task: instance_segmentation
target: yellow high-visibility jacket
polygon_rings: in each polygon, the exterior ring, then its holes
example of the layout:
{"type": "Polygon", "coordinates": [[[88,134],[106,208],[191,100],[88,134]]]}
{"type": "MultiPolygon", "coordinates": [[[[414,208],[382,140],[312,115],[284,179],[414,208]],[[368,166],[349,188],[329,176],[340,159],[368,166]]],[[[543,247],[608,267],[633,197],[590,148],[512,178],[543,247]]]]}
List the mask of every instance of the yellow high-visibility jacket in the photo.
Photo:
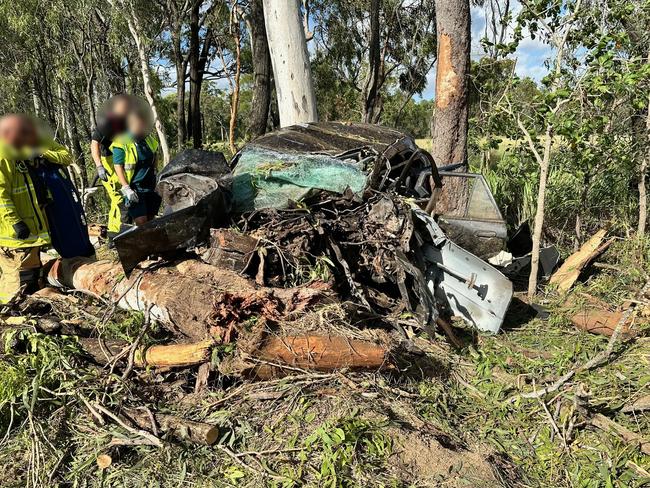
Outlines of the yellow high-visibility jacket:
{"type": "MultiPolygon", "coordinates": [[[[0,143],[0,247],[17,248],[25,248],[46,245],[50,244],[49,228],[42,207],[43,202],[37,202],[33,183],[27,167],[28,162],[28,156],[19,152],[12,148],[0,143]],[[25,222],[30,231],[30,236],[23,240],[17,239],[12,225],[21,221],[25,222]]],[[[47,161],[66,166],[73,162],[71,155],[65,147],[52,140],[44,140],[41,145],[41,154],[47,161]]]]}
{"type": "MultiPolygon", "coordinates": [[[[135,168],[138,161],[138,157],[136,143],[131,135],[127,134],[122,135],[117,137],[110,146],[111,152],[116,148],[122,149],[125,154],[124,169],[127,182],[130,183],[135,172],[135,168]]],[[[159,144],[157,139],[152,133],[146,137],[145,141],[155,156],[159,144]]]]}

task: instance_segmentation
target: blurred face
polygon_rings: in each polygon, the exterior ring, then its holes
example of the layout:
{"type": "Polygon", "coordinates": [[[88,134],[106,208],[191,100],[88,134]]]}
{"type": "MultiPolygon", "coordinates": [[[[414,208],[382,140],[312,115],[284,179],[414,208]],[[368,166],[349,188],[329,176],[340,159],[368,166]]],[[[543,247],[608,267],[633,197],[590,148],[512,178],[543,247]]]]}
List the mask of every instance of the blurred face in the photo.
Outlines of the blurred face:
{"type": "Polygon", "coordinates": [[[135,136],[139,137],[143,137],[147,135],[148,129],[146,121],[141,117],[135,113],[131,113],[128,117],[127,122],[127,126],[129,131],[135,136]]]}
{"type": "Polygon", "coordinates": [[[26,147],[36,147],[38,144],[38,135],[37,130],[34,124],[29,118],[19,115],[9,115],[0,119],[0,139],[7,144],[18,149],[26,147]]]}
{"type": "Polygon", "coordinates": [[[128,100],[124,98],[119,98],[114,101],[112,108],[112,113],[120,117],[127,117],[130,110],[130,104],[128,100]]]}

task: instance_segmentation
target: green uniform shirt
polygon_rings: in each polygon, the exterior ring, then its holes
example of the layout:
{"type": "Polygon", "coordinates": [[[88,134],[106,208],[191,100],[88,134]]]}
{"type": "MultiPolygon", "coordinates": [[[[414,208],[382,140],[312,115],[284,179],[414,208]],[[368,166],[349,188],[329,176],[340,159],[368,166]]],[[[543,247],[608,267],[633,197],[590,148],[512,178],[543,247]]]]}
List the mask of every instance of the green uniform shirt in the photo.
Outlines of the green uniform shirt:
{"type": "MultiPolygon", "coordinates": [[[[155,155],[144,138],[134,138],[137,152],[138,160],[136,164],[133,176],[130,182],[130,186],[138,193],[145,192],[151,192],[155,191],[156,182],[155,169],[155,155]]],[[[113,165],[124,165],[125,159],[125,153],[123,149],[117,147],[113,149],[113,165]]]]}

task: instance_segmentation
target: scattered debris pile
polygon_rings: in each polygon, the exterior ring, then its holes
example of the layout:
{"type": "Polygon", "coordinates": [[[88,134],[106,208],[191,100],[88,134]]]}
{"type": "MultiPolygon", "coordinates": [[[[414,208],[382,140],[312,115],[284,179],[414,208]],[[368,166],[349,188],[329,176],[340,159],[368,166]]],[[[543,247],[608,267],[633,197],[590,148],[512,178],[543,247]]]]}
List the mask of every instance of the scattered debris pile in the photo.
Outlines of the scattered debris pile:
{"type": "MultiPolygon", "coordinates": [[[[55,286],[79,290],[107,299],[123,309],[142,311],[151,320],[161,323],[192,358],[167,361],[169,367],[205,361],[205,347],[236,343],[240,361],[271,361],[276,374],[283,366],[319,369],[386,367],[420,328],[432,332],[440,324],[453,342],[454,337],[447,321],[455,317],[480,330],[498,332],[512,298],[512,283],[495,268],[447,238],[443,228],[482,256],[498,254],[495,262],[506,271],[514,266],[502,249],[506,246],[523,261],[528,243],[523,230],[510,242],[506,242],[505,224],[482,176],[443,171],[457,193],[446,190],[429,154],[416,147],[412,139],[396,131],[367,125],[327,123],[292,127],[263,137],[246,146],[234,159],[232,173],[221,154],[193,150],[180,153],[161,174],[158,188],[165,201],[165,216],[138,228],[129,229],[115,239],[121,263],[80,258],[56,261],[49,270],[49,282],[55,286]],[[325,322],[316,330],[305,328],[304,316],[332,303],[341,305],[345,327],[376,332],[373,341],[340,347],[352,338],[342,328],[335,337],[325,322]],[[273,342],[280,340],[289,357],[273,342]]],[[[571,257],[552,279],[568,272],[573,282],[586,263],[605,249],[604,232],[595,236],[576,257],[571,257]]],[[[161,364],[159,357],[136,348],[134,366],[161,364]]],[[[239,365],[238,373],[252,369],[239,365]]]]}
{"type": "Polygon", "coordinates": [[[192,149],[183,152],[167,165],[159,176],[157,190],[163,199],[164,205],[163,216],[152,221],[145,227],[133,227],[115,237],[114,243],[124,270],[128,274],[149,255],[161,255],[172,254],[198,245],[208,237],[210,228],[225,224],[230,208],[230,188],[231,182],[230,171],[223,155],[219,153],[192,149]]]}
{"type": "Polygon", "coordinates": [[[399,327],[399,317],[405,314],[414,314],[421,324],[433,323],[437,317],[437,309],[424,277],[424,255],[422,247],[425,241],[415,228],[411,207],[407,203],[392,199],[385,194],[375,193],[364,200],[353,196],[334,197],[325,194],[308,204],[308,209],[300,208],[283,210],[271,209],[258,211],[240,223],[240,229],[245,230],[257,240],[258,258],[250,264],[257,264],[255,274],[257,283],[282,287],[309,282],[319,270],[327,276],[332,273],[339,296],[348,303],[350,311],[366,323],[376,326],[383,324],[399,327]]]}
{"type": "MultiPolygon", "coordinates": [[[[411,337],[415,329],[433,327],[454,315],[481,330],[498,332],[513,293],[511,283],[490,265],[450,241],[430,214],[444,189],[430,155],[416,147],[412,139],[397,131],[368,125],[327,123],[293,127],[266,136],[245,147],[235,159],[232,177],[222,155],[203,151],[185,151],[175,158],[160,176],[159,189],[165,203],[165,215],[141,227],[131,229],[114,238],[121,264],[77,259],[55,262],[49,273],[50,283],[105,296],[122,308],[146,312],[183,341],[199,342],[208,338],[219,343],[245,342],[259,330],[246,330],[245,324],[254,319],[264,323],[263,329],[275,331],[277,325],[328,301],[343,303],[348,323],[356,327],[394,330],[397,344],[411,337]]],[[[468,178],[473,184],[453,209],[463,215],[449,215],[445,225],[464,232],[476,246],[500,248],[501,232],[480,244],[486,222],[471,226],[472,213],[462,205],[475,211],[492,203],[491,226],[504,224],[482,179],[468,178]]],[[[454,196],[442,193],[441,201],[451,202],[454,196]]]]}

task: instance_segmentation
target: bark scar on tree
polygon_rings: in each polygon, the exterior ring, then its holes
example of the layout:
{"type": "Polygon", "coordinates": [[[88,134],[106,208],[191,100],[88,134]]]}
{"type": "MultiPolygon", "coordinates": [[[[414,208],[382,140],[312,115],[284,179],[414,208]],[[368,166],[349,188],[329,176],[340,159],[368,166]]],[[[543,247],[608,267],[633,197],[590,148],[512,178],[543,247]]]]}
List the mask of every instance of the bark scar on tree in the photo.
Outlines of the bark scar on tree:
{"type": "Polygon", "coordinates": [[[442,34],[440,41],[438,59],[438,64],[436,82],[440,88],[437,92],[436,107],[444,109],[450,104],[451,100],[458,92],[459,78],[453,68],[451,38],[448,34],[442,34]]]}

